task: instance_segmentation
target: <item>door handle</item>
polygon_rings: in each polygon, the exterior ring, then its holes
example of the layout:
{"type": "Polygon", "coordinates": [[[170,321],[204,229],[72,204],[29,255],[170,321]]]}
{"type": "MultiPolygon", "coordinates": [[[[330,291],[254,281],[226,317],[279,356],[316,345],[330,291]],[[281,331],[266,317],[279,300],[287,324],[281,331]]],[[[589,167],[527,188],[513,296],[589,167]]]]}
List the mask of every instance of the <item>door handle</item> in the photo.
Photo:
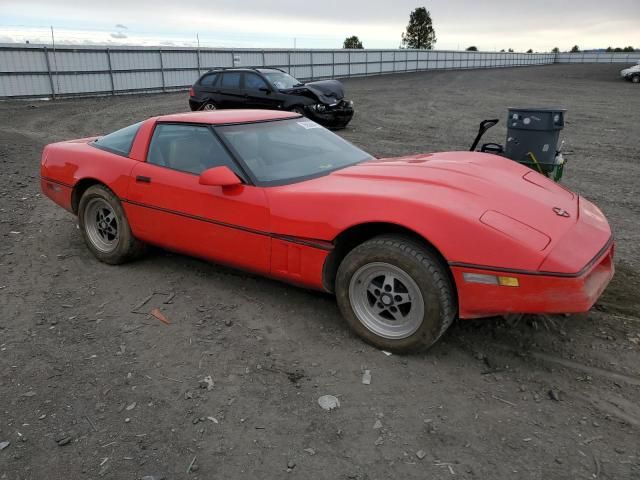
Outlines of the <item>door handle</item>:
{"type": "Polygon", "coordinates": [[[136,176],[136,182],[141,183],[151,183],[151,177],[145,176],[136,176]]]}

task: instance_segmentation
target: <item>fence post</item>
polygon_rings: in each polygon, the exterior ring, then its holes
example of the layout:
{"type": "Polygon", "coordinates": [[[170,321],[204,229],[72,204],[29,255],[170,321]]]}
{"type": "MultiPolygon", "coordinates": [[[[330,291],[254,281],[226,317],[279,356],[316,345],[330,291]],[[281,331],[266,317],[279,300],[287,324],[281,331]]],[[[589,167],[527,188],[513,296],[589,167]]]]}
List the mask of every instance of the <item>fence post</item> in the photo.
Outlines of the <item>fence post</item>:
{"type": "Polygon", "coordinates": [[[314,58],[313,51],[311,50],[309,51],[310,55],[311,73],[311,78],[313,81],[314,77],[314,58]]]}
{"type": "Polygon", "coordinates": [[[332,78],[335,77],[335,50],[332,50],[332,78]]]}
{"type": "Polygon", "coordinates": [[[287,53],[288,57],[288,72],[291,76],[292,75],[291,58],[291,53],[290,49],[287,53]]]}
{"type": "Polygon", "coordinates": [[[348,54],[348,77],[351,77],[351,52],[349,49],[348,54]]]}
{"type": "Polygon", "coordinates": [[[197,63],[198,77],[200,77],[201,73],[201,63],[200,52],[200,48],[196,49],[197,63]]]}
{"type": "Polygon", "coordinates": [[[55,88],[51,70],[50,66],[50,62],[47,47],[43,45],[43,49],[46,61],[47,71],[49,79],[52,96],[52,99],[55,100],[56,96],[55,88]]]}
{"type": "Polygon", "coordinates": [[[264,48],[261,52],[262,60],[262,66],[265,67],[266,67],[265,54],[264,48]]]}
{"type": "Polygon", "coordinates": [[[109,47],[108,49],[107,47],[106,52],[108,63],[109,72],[111,87],[111,91],[112,95],[115,95],[115,88],[113,72],[112,66],[112,62],[109,47]]]}
{"type": "Polygon", "coordinates": [[[162,91],[166,93],[166,86],[165,81],[164,68],[162,50],[160,49],[158,50],[159,54],[160,64],[160,68],[162,80],[162,91]]]}
{"type": "Polygon", "coordinates": [[[382,74],[382,51],[379,52],[380,56],[380,74],[382,74]]]}

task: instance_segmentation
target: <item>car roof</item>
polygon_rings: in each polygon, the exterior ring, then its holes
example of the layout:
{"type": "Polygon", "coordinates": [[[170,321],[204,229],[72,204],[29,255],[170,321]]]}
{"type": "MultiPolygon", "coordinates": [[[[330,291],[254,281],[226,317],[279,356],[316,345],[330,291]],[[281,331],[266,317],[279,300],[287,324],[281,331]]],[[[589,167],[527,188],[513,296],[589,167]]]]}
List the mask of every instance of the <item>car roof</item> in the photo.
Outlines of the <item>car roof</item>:
{"type": "Polygon", "coordinates": [[[272,110],[232,109],[227,110],[201,111],[171,114],[157,117],[157,122],[186,123],[197,123],[217,125],[222,124],[229,124],[259,122],[277,120],[300,117],[301,115],[292,112],[272,110]]]}

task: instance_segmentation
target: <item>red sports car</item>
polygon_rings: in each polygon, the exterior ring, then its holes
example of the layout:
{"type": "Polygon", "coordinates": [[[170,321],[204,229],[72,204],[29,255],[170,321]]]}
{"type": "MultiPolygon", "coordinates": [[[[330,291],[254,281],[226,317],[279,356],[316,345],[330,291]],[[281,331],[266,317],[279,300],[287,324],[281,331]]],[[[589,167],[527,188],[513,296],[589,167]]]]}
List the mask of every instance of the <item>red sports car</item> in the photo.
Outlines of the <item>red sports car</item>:
{"type": "Polygon", "coordinates": [[[334,293],[345,319],[362,338],[381,348],[399,352],[432,345],[454,320],[514,313],[563,313],[588,311],[613,277],[613,239],[607,220],[594,204],[518,163],[487,153],[450,152],[377,159],[315,123],[294,113],[259,110],[223,110],[157,116],[107,135],[52,144],[44,148],[41,164],[41,188],[52,200],[77,216],[88,248],[101,261],[115,265],[136,258],[147,243],[241,268],[302,286],[334,293]]]}

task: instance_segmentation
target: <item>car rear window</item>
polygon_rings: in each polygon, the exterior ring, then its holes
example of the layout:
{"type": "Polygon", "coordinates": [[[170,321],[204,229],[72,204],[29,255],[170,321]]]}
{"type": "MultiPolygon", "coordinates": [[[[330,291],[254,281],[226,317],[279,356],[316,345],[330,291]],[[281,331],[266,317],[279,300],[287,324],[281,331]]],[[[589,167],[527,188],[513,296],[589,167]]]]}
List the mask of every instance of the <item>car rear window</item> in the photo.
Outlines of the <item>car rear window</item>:
{"type": "Polygon", "coordinates": [[[203,76],[200,81],[200,85],[205,86],[213,86],[216,82],[218,75],[217,73],[211,73],[213,74],[208,74],[203,76]]]}
{"type": "Polygon", "coordinates": [[[129,155],[133,141],[142,123],[143,122],[139,122],[104,136],[92,142],[93,145],[101,149],[109,151],[120,155],[127,156],[129,155]]]}
{"type": "Polygon", "coordinates": [[[222,87],[233,88],[240,88],[241,72],[227,72],[222,75],[222,79],[221,84],[222,87]]]}

